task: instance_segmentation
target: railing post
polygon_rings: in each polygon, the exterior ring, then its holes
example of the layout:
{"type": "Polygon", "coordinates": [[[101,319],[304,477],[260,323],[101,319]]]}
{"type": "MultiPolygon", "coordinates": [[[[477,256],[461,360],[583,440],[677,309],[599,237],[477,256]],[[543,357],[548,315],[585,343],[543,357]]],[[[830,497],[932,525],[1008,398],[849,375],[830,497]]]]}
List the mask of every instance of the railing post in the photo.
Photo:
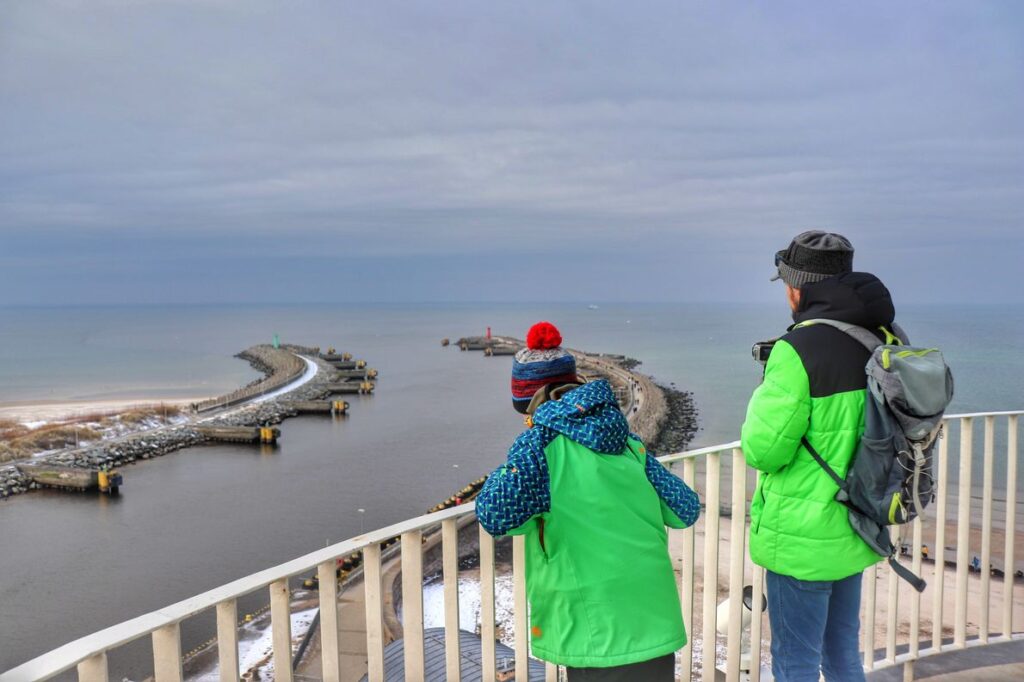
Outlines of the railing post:
{"type": "Polygon", "coordinates": [[[381,549],[379,543],[375,542],[363,548],[364,583],[367,638],[368,676],[369,682],[384,682],[384,658],[383,611],[381,565],[381,549]]]}
{"type": "Polygon", "coordinates": [[[862,629],[864,640],[864,667],[868,672],[874,669],[875,630],[877,586],[877,563],[868,567],[864,573],[862,580],[867,580],[866,591],[866,598],[864,604],[864,612],[863,619],[864,625],[862,629]]]}
{"type": "MultiPolygon", "coordinates": [[[[695,524],[682,531],[681,603],[683,620],[688,635],[686,644],[680,653],[681,682],[690,682],[692,678],[693,659],[692,652],[692,642],[696,634],[694,627],[693,614],[694,605],[695,543],[695,524]]],[[[692,458],[683,460],[683,480],[692,490],[696,490],[696,461],[692,458]]]]}
{"type": "Polygon", "coordinates": [[[219,668],[219,678],[221,682],[238,682],[239,676],[239,661],[237,623],[237,602],[234,598],[224,602],[218,603],[216,607],[217,641],[219,668]]]}
{"type": "Polygon", "coordinates": [[[421,682],[425,679],[423,591],[422,556],[422,533],[419,529],[401,534],[402,587],[402,621],[404,645],[404,670],[406,682],[421,682]]]}
{"type": "Polygon", "coordinates": [[[746,541],[746,464],[742,451],[738,447],[732,451],[732,460],[730,536],[730,548],[729,621],[727,637],[727,682],[738,682],[740,678],[742,646],[743,612],[744,564],[746,541]]]}
{"type": "Polygon", "coordinates": [[[270,598],[273,658],[275,669],[275,679],[279,682],[292,682],[291,635],[290,593],[287,578],[270,583],[270,598]]]}
{"type": "Polygon", "coordinates": [[[336,559],[318,564],[318,582],[320,617],[322,682],[340,682],[341,675],[340,656],[341,647],[340,636],[340,617],[338,605],[338,580],[336,559]]]}
{"type": "Polygon", "coordinates": [[[152,642],[154,662],[154,677],[156,682],[182,682],[183,676],[181,654],[180,627],[177,622],[152,631],[152,642]]]}
{"type": "Polygon", "coordinates": [[[702,649],[703,653],[702,668],[702,679],[712,679],[716,665],[717,586],[718,578],[719,547],[720,489],[720,452],[707,454],[706,463],[706,501],[704,547],[702,649]]]}
{"type": "Polygon", "coordinates": [[[942,645],[945,569],[945,537],[947,522],[948,483],[947,479],[948,465],[949,421],[944,421],[942,425],[935,469],[938,487],[935,519],[936,517],[935,545],[931,554],[933,559],[934,575],[932,620],[932,650],[939,651],[942,645]]]}
{"type": "MultiPolygon", "coordinates": [[[[921,594],[915,590],[911,590],[911,603],[909,651],[911,662],[918,658],[920,639],[920,628],[921,594]]],[[[923,523],[920,515],[913,521],[912,552],[912,570],[916,575],[921,576],[922,559],[921,552],[922,545],[923,523]]]]}
{"type": "Polygon", "coordinates": [[[442,521],[444,615],[445,623],[445,645],[446,675],[448,680],[459,680],[461,675],[460,666],[459,615],[458,556],[458,528],[456,519],[452,518],[442,521]]]}
{"type": "Polygon", "coordinates": [[[525,577],[526,566],[525,543],[525,537],[517,534],[513,539],[513,586],[515,673],[515,678],[525,680],[528,676],[529,636],[528,606],[525,577]]]}
{"type": "Polygon", "coordinates": [[[760,682],[762,646],[762,632],[764,601],[765,568],[755,565],[752,570],[753,574],[752,586],[753,590],[751,634],[751,667],[749,682],[760,682]]]}
{"type": "Polygon", "coordinates": [[[961,649],[966,646],[967,601],[968,583],[968,564],[970,552],[970,520],[973,419],[967,416],[961,419],[959,462],[959,490],[958,497],[956,591],[954,633],[954,644],[961,649]]]}
{"type": "Polygon", "coordinates": [[[979,638],[982,643],[989,643],[990,594],[991,578],[990,572],[991,564],[991,547],[993,488],[994,432],[995,417],[991,416],[986,416],[984,423],[983,478],[981,567],[981,584],[980,589],[981,605],[979,621],[979,638]]]}
{"type": "Polygon", "coordinates": [[[1018,435],[1018,417],[1013,415],[1008,418],[1007,449],[1006,515],[1005,533],[1003,590],[1003,637],[1010,638],[1013,632],[1013,595],[1015,580],[1015,539],[1016,527],[1018,435]]]}
{"type": "Polygon", "coordinates": [[[483,682],[496,682],[496,633],[494,539],[483,527],[479,525],[480,570],[481,598],[481,634],[482,676],[483,682]]]}
{"type": "MultiPolygon", "coordinates": [[[[914,665],[919,655],[921,594],[914,589],[911,598],[911,608],[908,657],[903,666],[903,682],[914,682],[914,665]]],[[[922,560],[921,554],[922,540],[922,519],[919,515],[913,522],[912,559],[912,570],[916,575],[920,575],[922,560]]]]}
{"type": "Polygon", "coordinates": [[[77,669],[79,682],[108,682],[108,666],[107,657],[105,651],[92,656],[78,664],[77,669]]]}
{"type": "MultiPolygon", "coordinates": [[[[890,665],[895,663],[899,608],[899,578],[895,572],[889,569],[887,579],[887,618],[886,641],[886,660],[890,665]]],[[[899,559],[899,550],[901,543],[902,526],[893,526],[892,540],[897,550],[897,562],[899,559]]]]}

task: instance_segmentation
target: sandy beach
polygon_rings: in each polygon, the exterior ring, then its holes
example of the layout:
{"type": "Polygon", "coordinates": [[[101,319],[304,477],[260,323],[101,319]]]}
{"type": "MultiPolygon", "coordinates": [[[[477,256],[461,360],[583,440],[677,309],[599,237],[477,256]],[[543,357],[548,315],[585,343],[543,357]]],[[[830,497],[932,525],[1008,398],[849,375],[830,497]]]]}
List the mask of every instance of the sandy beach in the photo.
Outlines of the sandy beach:
{"type": "Polygon", "coordinates": [[[87,415],[111,415],[131,410],[156,407],[163,405],[181,407],[207,398],[209,396],[196,396],[198,397],[168,399],[150,398],[138,398],[103,400],[73,401],[16,401],[0,403],[0,420],[9,420],[23,423],[56,422],[68,420],[87,415]]]}

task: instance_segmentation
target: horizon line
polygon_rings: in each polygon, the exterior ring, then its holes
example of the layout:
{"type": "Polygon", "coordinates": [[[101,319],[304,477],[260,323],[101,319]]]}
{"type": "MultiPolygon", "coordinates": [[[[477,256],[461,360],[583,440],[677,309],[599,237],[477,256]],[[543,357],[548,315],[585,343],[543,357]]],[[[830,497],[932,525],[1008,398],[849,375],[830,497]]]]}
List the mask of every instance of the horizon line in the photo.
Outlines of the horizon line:
{"type": "MultiPolygon", "coordinates": [[[[547,300],[423,300],[409,299],[405,300],[333,300],[257,301],[209,301],[201,302],[189,301],[55,302],[22,302],[10,303],[0,302],[0,309],[18,308],[159,307],[209,307],[238,306],[255,307],[333,305],[354,306],[435,305],[479,305],[524,306],[530,305],[547,306],[570,306],[675,305],[687,304],[716,305],[774,305],[777,301],[760,299],[732,300],[687,299],[671,300],[547,300]]],[[[1024,301],[1006,301],[1002,302],[957,300],[930,301],[910,300],[902,302],[898,305],[921,305],[926,306],[953,305],[971,305],[981,307],[1024,307],[1024,301]]]]}

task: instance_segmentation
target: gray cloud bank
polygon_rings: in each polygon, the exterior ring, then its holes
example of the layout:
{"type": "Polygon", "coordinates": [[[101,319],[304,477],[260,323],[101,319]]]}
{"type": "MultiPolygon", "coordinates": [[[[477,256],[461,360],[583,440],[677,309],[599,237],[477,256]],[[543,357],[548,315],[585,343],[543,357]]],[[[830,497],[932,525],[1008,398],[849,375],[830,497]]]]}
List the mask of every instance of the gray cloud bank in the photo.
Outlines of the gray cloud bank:
{"type": "Polygon", "coordinates": [[[909,301],[1020,301],[1024,203],[1024,11],[1018,3],[774,3],[758,5],[596,2],[292,2],[205,0],[15,0],[0,6],[0,303],[318,300],[359,296],[371,299],[760,300],[779,295],[769,283],[772,253],[802,228],[823,227],[847,233],[858,248],[858,267],[875,270],[909,301]]]}

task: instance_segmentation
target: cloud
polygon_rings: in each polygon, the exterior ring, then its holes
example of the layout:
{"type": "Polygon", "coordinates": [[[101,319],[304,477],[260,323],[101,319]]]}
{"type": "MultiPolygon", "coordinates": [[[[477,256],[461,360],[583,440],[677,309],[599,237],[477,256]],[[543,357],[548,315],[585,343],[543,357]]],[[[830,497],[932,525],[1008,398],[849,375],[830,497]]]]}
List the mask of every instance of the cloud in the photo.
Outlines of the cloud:
{"type": "MultiPolygon", "coordinates": [[[[621,283],[620,295],[638,300],[697,290],[704,265],[712,261],[727,273],[716,295],[728,298],[755,296],[746,262],[734,253],[769,254],[799,229],[821,225],[857,236],[857,246],[900,251],[934,244],[939,262],[956,260],[981,291],[1000,291],[987,261],[1022,251],[1017,236],[1024,207],[1024,47],[1021,10],[1015,4],[869,3],[844,8],[793,3],[741,8],[669,3],[425,3],[128,2],[39,0],[0,7],[0,237],[21,246],[0,282],[25,292],[38,284],[20,264],[50,253],[54,242],[77,242],[100,271],[125,257],[156,267],[170,246],[195,262],[216,256],[227,270],[240,273],[253,243],[285,255],[289,296],[308,297],[301,266],[325,255],[396,264],[386,296],[451,295],[450,289],[403,278],[411,259],[456,278],[473,279],[473,256],[505,275],[537,279],[552,253],[605,265],[604,253],[672,267],[667,255],[700,253],[652,291],[644,280],[621,283]]],[[[82,266],[68,263],[65,277],[82,296],[107,299],[136,278],[131,271],[105,289],[91,289],[82,266]]],[[[232,300],[250,295],[233,277],[216,291],[232,300]]],[[[168,287],[142,283],[129,291],[159,300],[168,287]]],[[[915,283],[895,258],[879,262],[911,287],[915,283]]],[[[507,280],[484,285],[490,297],[512,290],[507,280]]],[[[934,297],[964,294],[940,283],[934,297]]]]}

